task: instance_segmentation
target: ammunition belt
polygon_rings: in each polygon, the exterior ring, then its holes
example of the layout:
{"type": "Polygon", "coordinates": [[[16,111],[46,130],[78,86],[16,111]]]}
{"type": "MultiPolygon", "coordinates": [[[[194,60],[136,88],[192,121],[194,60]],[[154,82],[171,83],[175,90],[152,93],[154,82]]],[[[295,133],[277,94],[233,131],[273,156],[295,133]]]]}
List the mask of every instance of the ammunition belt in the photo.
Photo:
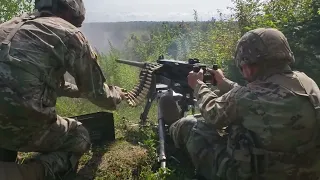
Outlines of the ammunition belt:
{"type": "Polygon", "coordinates": [[[124,89],[126,100],[129,105],[133,107],[135,107],[143,101],[148,94],[150,90],[154,75],[154,74],[158,69],[162,67],[162,64],[154,63],[149,63],[145,65],[145,66],[140,72],[139,77],[139,81],[137,85],[130,91],[128,91],[124,89]]]}

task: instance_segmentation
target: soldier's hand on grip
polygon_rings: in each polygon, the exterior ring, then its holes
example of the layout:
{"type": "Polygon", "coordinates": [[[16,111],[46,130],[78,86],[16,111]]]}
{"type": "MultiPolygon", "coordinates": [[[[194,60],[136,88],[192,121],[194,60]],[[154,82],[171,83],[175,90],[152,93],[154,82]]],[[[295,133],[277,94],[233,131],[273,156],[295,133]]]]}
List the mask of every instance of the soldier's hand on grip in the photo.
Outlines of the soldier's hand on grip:
{"type": "Polygon", "coordinates": [[[198,82],[199,81],[203,81],[203,69],[200,69],[199,72],[197,72],[191,71],[188,76],[187,79],[188,77],[188,82],[189,86],[193,89],[195,88],[198,82]]]}
{"type": "Polygon", "coordinates": [[[208,69],[208,71],[213,75],[211,76],[215,79],[212,79],[213,83],[215,81],[217,84],[218,85],[222,82],[225,77],[222,70],[220,69],[215,70],[211,69],[208,69]]]}

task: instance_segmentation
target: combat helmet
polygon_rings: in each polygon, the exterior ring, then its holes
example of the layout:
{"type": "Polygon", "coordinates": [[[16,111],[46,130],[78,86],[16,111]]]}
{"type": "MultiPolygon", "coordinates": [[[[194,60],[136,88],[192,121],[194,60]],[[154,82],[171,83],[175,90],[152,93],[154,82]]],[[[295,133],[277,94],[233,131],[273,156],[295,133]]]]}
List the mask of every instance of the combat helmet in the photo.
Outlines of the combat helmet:
{"type": "Polygon", "coordinates": [[[276,29],[272,28],[260,28],[249,31],[242,36],[238,42],[234,58],[236,66],[239,68],[245,64],[269,64],[269,66],[286,65],[291,64],[289,63],[294,63],[295,59],[288,42],[286,38],[283,33],[276,29]]]}
{"type": "Polygon", "coordinates": [[[36,9],[40,12],[44,10],[48,10],[50,11],[54,14],[59,11],[69,11],[72,16],[72,22],[69,23],[71,23],[78,27],[80,27],[85,18],[85,16],[86,10],[84,6],[83,0],[35,0],[35,9],[36,9]]]}

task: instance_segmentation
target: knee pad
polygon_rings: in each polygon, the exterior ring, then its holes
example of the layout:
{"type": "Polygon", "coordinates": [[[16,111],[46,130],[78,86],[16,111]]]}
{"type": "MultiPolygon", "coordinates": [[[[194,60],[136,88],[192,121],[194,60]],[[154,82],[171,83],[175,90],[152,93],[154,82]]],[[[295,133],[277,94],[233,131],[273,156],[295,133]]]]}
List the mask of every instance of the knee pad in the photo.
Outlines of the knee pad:
{"type": "Polygon", "coordinates": [[[78,140],[79,144],[77,145],[78,149],[77,152],[82,153],[80,154],[87,152],[90,148],[91,143],[90,138],[90,136],[88,131],[83,125],[79,125],[77,129],[76,133],[77,131],[77,137],[80,139],[78,140]]]}

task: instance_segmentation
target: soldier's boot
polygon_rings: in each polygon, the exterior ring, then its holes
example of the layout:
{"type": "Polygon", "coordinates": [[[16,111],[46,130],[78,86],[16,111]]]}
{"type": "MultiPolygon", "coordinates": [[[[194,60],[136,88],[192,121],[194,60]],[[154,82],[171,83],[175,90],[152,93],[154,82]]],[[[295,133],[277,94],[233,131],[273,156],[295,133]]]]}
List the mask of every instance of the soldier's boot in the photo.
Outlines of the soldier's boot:
{"type": "Polygon", "coordinates": [[[200,175],[196,173],[192,178],[192,180],[208,180],[206,178],[201,175],[200,175]]]}
{"type": "Polygon", "coordinates": [[[70,180],[74,179],[76,175],[79,162],[81,155],[73,154],[75,153],[65,152],[50,152],[52,153],[42,154],[38,154],[29,161],[33,162],[31,161],[37,161],[43,165],[44,169],[45,180],[57,180],[55,179],[63,180],[70,180]]]}
{"type": "Polygon", "coordinates": [[[0,148],[0,161],[3,162],[15,162],[18,156],[18,155],[17,151],[7,150],[9,149],[0,148]]]}
{"type": "Polygon", "coordinates": [[[173,91],[168,91],[164,93],[163,94],[159,99],[159,106],[161,107],[162,113],[164,119],[164,123],[170,126],[172,124],[180,119],[180,111],[181,111],[177,103],[182,97],[182,95],[173,91]]]}
{"type": "Polygon", "coordinates": [[[15,162],[4,162],[0,161],[0,179],[3,180],[48,180],[44,178],[44,167],[40,164],[42,163],[36,162],[36,161],[25,164],[18,164],[15,162]]]}
{"type": "Polygon", "coordinates": [[[76,178],[77,174],[77,169],[79,162],[77,162],[75,166],[70,166],[70,167],[67,171],[63,171],[61,172],[55,173],[55,178],[61,180],[74,180],[76,178]]]}
{"type": "Polygon", "coordinates": [[[57,173],[56,172],[55,177],[58,177],[59,180],[61,179],[62,180],[72,180],[76,178],[77,174],[77,168],[79,163],[76,163],[78,164],[74,167],[73,167],[66,171],[57,173]]]}

